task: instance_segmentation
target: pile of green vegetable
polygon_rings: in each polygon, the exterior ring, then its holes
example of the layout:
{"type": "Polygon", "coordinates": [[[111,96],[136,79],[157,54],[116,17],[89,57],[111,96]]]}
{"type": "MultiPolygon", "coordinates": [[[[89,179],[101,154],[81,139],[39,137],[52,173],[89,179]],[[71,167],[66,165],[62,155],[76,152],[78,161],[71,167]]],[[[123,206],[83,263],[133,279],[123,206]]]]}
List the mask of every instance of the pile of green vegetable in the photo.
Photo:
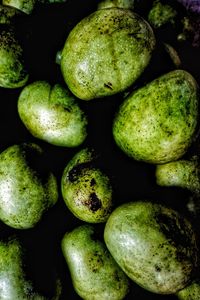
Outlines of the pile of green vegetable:
{"type": "Polygon", "coordinates": [[[200,3],[187,6],[186,1],[154,1],[124,0],[80,1],[4,0],[0,6],[0,88],[1,108],[0,123],[1,137],[0,160],[0,299],[5,300],[68,300],[83,299],[87,300],[160,299],[198,300],[200,293],[199,229],[200,197],[199,126],[199,40],[198,32],[200,3]]]}

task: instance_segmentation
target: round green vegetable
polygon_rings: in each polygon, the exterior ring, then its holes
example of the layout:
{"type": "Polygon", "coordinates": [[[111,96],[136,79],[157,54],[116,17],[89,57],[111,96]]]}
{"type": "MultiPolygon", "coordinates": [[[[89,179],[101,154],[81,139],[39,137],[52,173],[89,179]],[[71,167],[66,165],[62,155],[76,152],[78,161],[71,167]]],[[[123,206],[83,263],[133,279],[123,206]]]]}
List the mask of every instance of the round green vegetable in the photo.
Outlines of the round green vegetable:
{"type": "Polygon", "coordinates": [[[185,154],[189,147],[196,137],[198,121],[198,87],[196,82],[192,75],[183,70],[174,70],[156,79],[145,86],[135,91],[128,96],[121,105],[115,117],[113,124],[113,136],[118,146],[129,156],[137,160],[144,161],[150,163],[159,164],[177,160],[185,154]]]}
{"type": "Polygon", "coordinates": [[[0,154],[0,219],[9,226],[19,229],[26,229],[34,227],[41,219],[45,211],[55,204],[58,198],[58,191],[56,178],[49,170],[45,169],[42,163],[42,149],[38,146],[34,144],[22,144],[10,146],[0,154]]]}
{"type": "Polygon", "coordinates": [[[113,259],[103,242],[101,242],[94,228],[90,225],[82,225],[70,232],[65,234],[62,240],[62,251],[70,271],[73,285],[75,290],[79,295],[82,298],[86,300],[100,300],[104,299],[109,300],[122,300],[128,292],[129,288],[128,280],[126,276],[113,259]]]}
{"type": "Polygon", "coordinates": [[[0,87],[9,88],[17,88],[21,87],[27,83],[28,77],[27,71],[25,69],[23,55],[23,50],[21,46],[16,38],[14,31],[10,28],[8,29],[4,29],[0,31],[0,58],[1,56],[0,63],[0,87]]]}
{"type": "Polygon", "coordinates": [[[105,226],[104,237],[106,244],[113,257],[122,269],[129,277],[143,288],[155,293],[162,294],[172,294],[184,288],[191,280],[197,265],[197,260],[198,252],[196,238],[191,224],[174,210],[158,204],[142,201],[137,201],[124,204],[115,209],[111,214],[105,226]]]}
{"type": "Polygon", "coordinates": [[[110,214],[112,209],[113,204],[112,197],[112,187],[108,176],[103,173],[99,167],[95,166],[95,152],[86,148],[78,152],[70,161],[65,168],[63,172],[61,183],[61,189],[63,198],[67,206],[72,213],[78,218],[84,221],[91,223],[98,223],[105,222],[110,214]]]}
{"type": "Polygon", "coordinates": [[[72,30],[68,36],[62,51],[61,64],[61,70],[65,81],[71,91],[79,98],[85,100],[90,100],[94,98],[99,98],[116,94],[123,91],[131,85],[141,74],[149,63],[155,44],[155,38],[152,30],[149,24],[141,17],[130,10],[117,8],[110,8],[108,9],[99,9],[79,22],[72,30]]]}
{"type": "Polygon", "coordinates": [[[86,116],[79,106],[75,98],[68,90],[57,84],[52,87],[48,82],[42,81],[37,81],[25,87],[20,94],[18,101],[18,109],[19,115],[26,128],[30,131],[32,135],[47,142],[58,146],[73,147],[79,146],[85,139],[87,135],[87,120],[86,116]]]}

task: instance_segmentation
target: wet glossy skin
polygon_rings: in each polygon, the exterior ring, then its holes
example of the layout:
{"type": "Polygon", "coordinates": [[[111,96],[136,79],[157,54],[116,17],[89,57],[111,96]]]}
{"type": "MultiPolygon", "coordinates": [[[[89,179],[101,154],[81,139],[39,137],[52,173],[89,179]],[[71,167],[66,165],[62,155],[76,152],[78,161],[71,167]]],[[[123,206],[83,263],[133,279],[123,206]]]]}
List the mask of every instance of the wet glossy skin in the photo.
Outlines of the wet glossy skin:
{"type": "Polygon", "coordinates": [[[198,123],[198,88],[195,79],[188,73],[182,70],[177,70],[166,74],[156,79],[145,86],[135,91],[126,98],[116,114],[113,125],[113,135],[117,144],[126,154],[134,159],[156,164],[164,163],[176,160],[185,154],[195,137],[198,123]]]}
{"type": "Polygon", "coordinates": [[[32,135],[54,145],[66,147],[77,147],[84,141],[87,135],[87,118],[83,111],[79,107],[77,100],[66,88],[64,88],[59,84],[52,86],[47,82],[43,81],[37,81],[25,87],[20,94],[18,101],[18,110],[20,118],[32,135]]]}
{"type": "Polygon", "coordinates": [[[71,91],[80,99],[87,100],[113,95],[123,91],[132,84],[141,74],[149,62],[155,45],[155,38],[152,30],[148,23],[141,17],[129,10],[117,8],[110,8],[108,9],[101,9],[93,13],[78,23],[70,33],[66,41],[62,52],[61,63],[61,70],[65,81],[71,91]]]}
{"type": "Polygon", "coordinates": [[[87,300],[100,300],[104,299],[111,300],[122,300],[128,292],[128,279],[113,259],[106,247],[104,243],[99,240],[95,232],[95,228],[90,225],[83,225],[76,228],[72,231],[65,234],[62,240],[62,251],[70,271],[71,276],[74,288],[81,298],[87,300]]]}
{"type": "Polygon", "coordinates": [[[74,215],[78,218],[84,221],[91,223],[98,223],[105,222],[110,214],[112,209],[113,204],[112,197],[112,187],[108,176],[103,173],[98,167],[95,167],[95,158],[94,154],[91,150],[87,149],[83,149],[74,156],[64,169],[62,177],[61,184],[62,195],[65,202],[67,206],[74,215]]]}
{"type": "Polygon", "coordinates": [[[192,227],[188,222],[172,209],[168,209],[160,205],[147,202],[138,201],[138,202],[127,203],[120,206],[112,212],[105,226],[104,237],[106,244],[113,257],[122,269],[129,277],[143,288],[155,293],[162,294],[172,294],[185,287],[189,282],[194,273],[197,262],[197,249],[195,237],[192,227]]]}
{"type": "Polygon", "coordinates": [[[42,175],[35,164],[31,165],[31,158],[33,162],[37,162],[37,158],[41,153],[41,148],[34,144],[23,144],[21,145],[14,145],[9,147],[0,154],[0,219],[9,226],[19,229],[26,229],[34,227],[40,220],[45,211],[55,204],[58,198],[57,182],[56,179],[52,173],[48,171],[42,175]]]}

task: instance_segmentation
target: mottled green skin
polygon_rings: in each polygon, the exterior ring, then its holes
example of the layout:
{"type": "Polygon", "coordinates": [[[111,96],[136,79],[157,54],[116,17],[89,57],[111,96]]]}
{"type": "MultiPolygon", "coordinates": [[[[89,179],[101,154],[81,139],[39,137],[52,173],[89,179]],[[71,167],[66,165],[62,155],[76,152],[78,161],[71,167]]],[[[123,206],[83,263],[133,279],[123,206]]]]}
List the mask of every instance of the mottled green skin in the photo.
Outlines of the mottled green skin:
{"type": "Polygon", "coordinates": [[[28,75],[24,67],[23,55],[23,51],[20,45],[16,39],[15,36],[14,32],[12,30],[8,29],[9,30],[1,30],[0,33],[0,58],[1,56],[0,63],[0,86],[6,88],[15,88],[22,87],[26,83],[28,79],[28,75]]]}
{"type": "Polygon", "coordinates": [[[189,285],[182,290],[177,293],[177,295],[178,299],[183,300],[199,300],[200,298],[200,281],[198,280],[193,281],[190,285],[189,285]]]}
{"type": "Polygon", "coordinates": [[[64,170],[61,181],[61,189],[63,198],[67,206],[72,213],[78,218],[84,221],[91,223],[98,223],[105,222],[110,214],[112,209],[113,204],[112,197],[112,187],[108,176],[103,173],[99,167],[95,167],[95,158],[94,154],[91,150],[87,149],[83,149],[74,156],[67,165],[64,170]]]}
{"type": "Polygon", "coordinates": [[[2,0],[2,4],[5,5],[15,8],[23,12],[23,13],[30,14],[31,14],[34,8],[36,1],[37,0],[2,0]]]}
{"type": "Polygon", "coordinates": [[[3,300],[45,300],[45,297],[39,295],[34,292],[31,282],[27,281],[24,271],[23,258],[23,250],[21,245],[17,239],[13,238],[8,241],[4,242],[5,241],[0,241],[0,299],[3,300]]]}
{"type": "Polygon", "coordinates": [[[77,100],[68,90],[57,84],[52,87],[50,84],[44,81],[37,81],[25,87],[20,94],[18,101],[18,109],[19,115],[22,121],[31,134],[36,137],[54,145],[68,147],[75,147],[80,145],[85,139],[87,135],[87,120],[86,116],[79,106],[77,100]]]}
{"type": "Polygon", "coordinates": [[[115,8],[99,9],[79,22],[72,30],[68,36],[62,51],[61,64],[61,70],[65,81],[71,91],[80,99],[87,100],[113,95],[123,91],[132,84],[141,74],[149,62],[155,45],[155,38],[152,30],[148,23],[141,17],[130,10],[115,8]]]}
{"type": "Polygon", "coordinates": [[[98,9],[102,9],[114,7],[122,8],[127,9],[134,9],[134,4],[135,0],[100,0],[100,2],[98,4],[98,9]]]}
{"type": "Polygon", "coordinates": [[[172,7],[170,5],[161,3],[161,2],[156,0],[155,2],[154,0],[153,6],[148,15],[148,20],[153,27],[158,28],[166,24],[167,23],[174,23],[175,18],[177,14],[176,10],[172,7]]]}
{"type": "Polygon", "coordinates": [[[0,5],[0,24],[11,24],[13,19],[17,16],[20,16],[21,15],[20,11],[19,11],[16,9],[11,7],[3,6],[5,5],[0,5]]]}
{"type": "Polygon", "coordinates": [[[192,160],[180,160],[161,165],[156,166],[156,180],[158,185],[165,186],[176,186],[180,187],[185,188],[195,193],[200,194],[200,168],[198,159],[197,157],[192,160]]]}
{"type": "Polygon", "coordinates": [[[6,224],[11,227],[19,229],[26,229],[34,227],[40,220],[45,211],[56,203],[58,197],[57,180],[51,172],[43,170],[37,170],[37,159],[41,154],[41,148],[34,144],[22,144],[20,145],[14,145],[9,147],[0,154],[0,219],[6,224]],[[30,164],[34,161],[33,165],[30,164]]]}
{"type": "Polygon", "coordinates": [[[62,240],[62,250],[71,275],[73,285],[75,290],[83,300],[100,300],[104,299],[109,300],[118,300],[123,299],[128,292],[129,288],[128,280],[126,276],[113,259],[106,247],[104,243],[97,238],[95,230],[91,225],[83,225],[76,228],[72,231],[65,234],[62,240]]]}
{"type": "Polygon", "coordinates": [[[141,201],[136,202],[127,203],[120,206],[112,212],[105,226],[104,237],[106,244],[113,257],[122,269],[129,277],[143,288],[155,293],[162,294],[171,294],[175,293],[186,286],[190,280],[192,276],[197,263],[197,247],[194,233],[190,224],[174,210],[166,208],[158,204],[141,201]]]}
{"type": "Polygon", "coordinates": [[[113,123],[113,136],[118,146],[129,156],[137,160],[157,164],[169,162],[178,159],[185,154],[195,137],[198,121],[198,90],[196,81],[188,72],[181,70],[175,70],[164,75],[156,79],[145,86],[135,91],[127,97],[121,105],[117,113],[113,123]]]}

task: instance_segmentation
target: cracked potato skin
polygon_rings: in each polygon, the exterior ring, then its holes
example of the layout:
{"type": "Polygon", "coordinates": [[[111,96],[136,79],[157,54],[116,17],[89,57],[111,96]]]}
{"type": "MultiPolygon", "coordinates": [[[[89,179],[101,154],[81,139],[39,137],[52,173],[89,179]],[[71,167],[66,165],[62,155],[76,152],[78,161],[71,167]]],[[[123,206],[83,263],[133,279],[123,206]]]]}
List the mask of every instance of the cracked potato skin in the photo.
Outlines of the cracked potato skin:
{"type": "Polygon", "coordinates": [[[142,287],[154,293],[161,294],[173,294],[182,289],[190,282],[196,268],[197,264],[198,251],[197,247],[196,238],[192,227],[189,222],[175,211],[158,204],[145,201],[138,201],[123,204],[114,210],[111,214],[106,224],[104,234],[104,238],[106,245],[114,258],[126,275],[142,287]]]}
{"type": "Polygon", "coordinates": [[[191,74],[183,70],[174,70],[154,80],[143,87],[135,91],[128,96],[121,105],[114,119],[113,126],[113,134],[115,141],[119,148],[129,156],[136,160],[154,164],[160,164],[176,160],[184,155],[195,138],[198,124],[198,103],[199,99],[197,83],[191,74]]]}
{"type": "Polygon", "coordinates": [[[149,24],[141,17],[130,10],[117,8],[110,8],[108,9],[102,9],[98,10],[81,20],[72,30],[67,38],[61,54],[61,70],[66,83],[74,95],[83,100],[90,100],[116,94],[123,91],[135,82],[135,81],[141,74],[149,62],[155,45],[155,38],[152,30],[149,24]]]}

